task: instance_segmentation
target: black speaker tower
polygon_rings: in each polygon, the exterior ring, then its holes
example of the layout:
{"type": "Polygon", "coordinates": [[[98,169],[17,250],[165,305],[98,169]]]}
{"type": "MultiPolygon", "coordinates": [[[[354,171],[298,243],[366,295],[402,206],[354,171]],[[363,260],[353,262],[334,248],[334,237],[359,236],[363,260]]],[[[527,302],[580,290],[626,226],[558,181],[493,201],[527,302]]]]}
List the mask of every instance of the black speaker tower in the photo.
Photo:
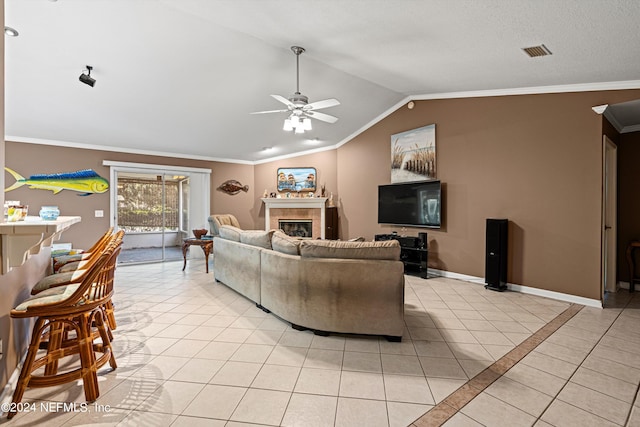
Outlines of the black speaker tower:
{"type": "Polygon", "coordinates": [[[486,219],[486,251],[485,274],[485,288],[497,291],[503,291],[507,289],[507,271],[508,249],[508,219],[486,219]]]}

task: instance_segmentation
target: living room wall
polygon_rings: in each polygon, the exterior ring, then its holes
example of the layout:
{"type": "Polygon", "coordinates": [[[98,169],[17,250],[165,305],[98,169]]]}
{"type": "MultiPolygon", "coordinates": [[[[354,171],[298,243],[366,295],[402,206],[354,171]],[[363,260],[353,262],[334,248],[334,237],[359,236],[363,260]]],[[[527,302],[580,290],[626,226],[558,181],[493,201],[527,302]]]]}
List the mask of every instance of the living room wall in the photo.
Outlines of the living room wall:
{"type": "Polygon", "coordinates": [[[390,135],[430,124],[436,124],[437,176],[443,183],[443,228],[429,231],[430,267],[477,277],[484,277],[485,218],[509,218],[509,282],[599,300],[600,296],[600,247],[602,168],[602,117],[592,111],[593,106],[627,101],[640,97],[640,90],[626,90],[416,101],[413,109],[402,107],[337,150],[337,174],[342,236],[363,236],[370,240],[377,233],[386,233],[396,230],[401,234],[416,235],[421,229],[377,225],[377,185],[390,183],[390,135]]]}
{"type": "MultiPolygon", "coordinates": [[[[235,213],[243,227],[254,228],[254,219],[249,212],[254,204],[253,165],[232,164],[200,160],[195,160],[74,148],[25,143],[6,142],[5,153],[5,165],[26,177],[34,174],[68,172],[91,168],[104,178],[109,179],[109,168],[102,165],[103,160],[212,169],[210,197],[211,213],[235,213]],[[215,189],[228,179],[235,179],[244,184],[249,184],[249,191],[232,196],[215,189]]],[[[29,215],[37,215],[41,205],[59,205],[62,215],[78,215],[82,217],[82,222],[73,226],[63,234],[62,241],[73,242],[75,247],[88,248],[109,226],[109,192],[80,197],[77,192],[66,190],[54,195],[51,191],[33,189],[23,186],[5,194],[6,200],[19,200],[24,204],[29,204],[29,215]],[[94,210],[103,210],[106,215],[102,218],[94,218],[94,210]]],[[[4,177],[7,188],[16,180],[5,171],[4,177]]],[[[194,227],[207,226],[209,224],[193,224],[194,227]]]]}

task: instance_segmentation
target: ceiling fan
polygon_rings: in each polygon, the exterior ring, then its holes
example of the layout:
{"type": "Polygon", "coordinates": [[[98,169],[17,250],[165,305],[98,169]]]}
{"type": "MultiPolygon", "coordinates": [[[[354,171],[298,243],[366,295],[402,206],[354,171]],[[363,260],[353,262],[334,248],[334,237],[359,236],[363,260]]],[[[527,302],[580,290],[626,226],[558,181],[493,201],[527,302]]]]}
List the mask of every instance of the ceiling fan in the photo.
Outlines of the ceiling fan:
{"type": "Polygon", "coordinates": [[[299,86],[299,56],[306,50],[298,46],[292,46],[291,49],[296,56],[296,75],[297,79],[296,88],[296,92],[288,98],[278,95],[271,95],[273,98],[286,105],[286,109],[264,111],[249,113],[252,114],[265,114],[272,113],[289,112],[290,114],[285,120],[283,129],[287,131],[295,130],[296,133],[304,133],[305,130],[311,130],[311,123],[310,118],[316,119],[330,123],[335,123],[338,119],[337,117],[316,111],[317,110],[340,105],[339,101],[333,98],[311,103],[308,102],[308,97],[300,93],[299,86]]]}

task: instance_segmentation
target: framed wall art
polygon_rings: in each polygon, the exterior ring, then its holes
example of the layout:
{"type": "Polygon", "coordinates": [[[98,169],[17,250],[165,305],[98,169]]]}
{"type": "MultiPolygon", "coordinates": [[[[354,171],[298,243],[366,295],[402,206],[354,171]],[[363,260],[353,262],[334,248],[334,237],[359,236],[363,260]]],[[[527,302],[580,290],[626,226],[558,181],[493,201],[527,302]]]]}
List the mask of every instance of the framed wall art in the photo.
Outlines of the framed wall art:
{"type": "Polygon", "coordinates": [[[397,183],[426,180],[436,180],[436,156],[435,133],[435,124],[431,124],[423,127],[391,135],[391,183],[397,183]]]}
{"type": "Polygon", "coordinates": [[[316,169],[311,167],[305,167],[301,168],[277,168],[277,190],[280,192],[315,192],[317,179],[316,169]]]}

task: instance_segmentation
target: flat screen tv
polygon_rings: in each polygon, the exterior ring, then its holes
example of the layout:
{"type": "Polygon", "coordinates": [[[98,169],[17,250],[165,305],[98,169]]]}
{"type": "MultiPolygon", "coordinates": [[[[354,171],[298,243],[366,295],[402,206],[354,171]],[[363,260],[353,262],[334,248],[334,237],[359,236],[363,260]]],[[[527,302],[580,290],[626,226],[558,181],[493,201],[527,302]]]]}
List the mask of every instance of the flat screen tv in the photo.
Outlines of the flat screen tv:
{"type": "Polygon", "coordinates": [[[405,226],[436,228],[441,228],[441,185],[440,181],[435,180],[385,185],[380,185],[378,192],[378,223],[405,226]]]}

